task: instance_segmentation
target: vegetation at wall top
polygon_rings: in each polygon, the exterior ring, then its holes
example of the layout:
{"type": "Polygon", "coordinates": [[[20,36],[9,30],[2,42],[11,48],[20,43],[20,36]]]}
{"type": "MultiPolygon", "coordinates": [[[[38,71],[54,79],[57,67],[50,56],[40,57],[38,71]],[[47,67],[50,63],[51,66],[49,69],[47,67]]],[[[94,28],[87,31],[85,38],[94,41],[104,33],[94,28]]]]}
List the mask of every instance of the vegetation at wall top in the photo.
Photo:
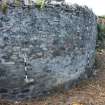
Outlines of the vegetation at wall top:
{"type": "MultiPolygon", "coordinates": [[[[2,0],[0,4],[0,11],[1,11],[5,14],[7,12],[8,6],[8,0],[2,0]]],[[[46,0],[36,0],[35,4],[39,9],[42,9],[44,7],[45,1],[46,0]]],[[[20,6],[21,2],[21,0],[14,0],[13,2],[15,6],[20,6]]],[[[28,5],[35,5],[34,4],[35,3],[32,4],[32,2],[31,4],[32,0],[28,0],[28,5]]],[[[22,0],[24,1],[24,5],[27,0],[22,0]]]]}

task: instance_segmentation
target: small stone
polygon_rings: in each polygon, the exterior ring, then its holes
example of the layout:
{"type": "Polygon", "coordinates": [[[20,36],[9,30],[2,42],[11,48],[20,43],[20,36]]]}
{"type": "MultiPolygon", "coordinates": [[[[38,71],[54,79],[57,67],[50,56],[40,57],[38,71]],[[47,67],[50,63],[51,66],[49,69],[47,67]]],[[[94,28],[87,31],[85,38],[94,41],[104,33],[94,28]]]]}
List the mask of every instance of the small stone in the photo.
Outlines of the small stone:
{"type": "Polygon", "coordinates": [[[22,48],[21,51],[24,52],[29,52],[31,50],[28,48],[22,48]]]}
{"type": "Polygon", "coordinates": [[[42,56],[43,54],[44,53],[41,52],[37,53],[37,56],[42,56]]]}
{"type": "Polygon", "coordinates": [[[1,18],[0,16],[0,20],[4,22],[8,22],[9,20],[10,19],[6,16],[2,16],[1,18]]]}
{"type": "Polygon", "coordinates": [[[45,51],[49,50],[45,47],[41,49],[45,50],[43,51],[45,51]]]}
{"type": "Polygon", "coordinates": [[[25,83],[29,84],[34,82],[34,79],[32,78],[28,78],[30,79],[26,78],[24,79],[25,83]]]}
{"type": "Polygon", "coordinates": [[[16,104],[17,104],[21,103],[18,101],[13,102],[16,104]]]}
{"type": "Polygon", "coordinates": [[[16,63],[11,61],[9,62],[2,62],[2,64],[9,65],[14,65],[16,63]]]}
{"type": "Polygon", "coordinates": [[[2,38],[0,38],[0,47],[3,47],[5,44],[2,38]]]}
{"type": "Polygon", "coordinates": [[[3,27],[3,25],[0,21],[0,27],[3,27]]]}
{"type": "Polygon", "coordinates": [[[16,55],[12,55],[11,58],[13,60],[17,60],[18,58],[16,55]]]}
{"type": "Polygon", "coordinates": [[[7,89],[3,88],[1,88],[0,91],[0,93],[7,93],[9,91],[7,89]]]}

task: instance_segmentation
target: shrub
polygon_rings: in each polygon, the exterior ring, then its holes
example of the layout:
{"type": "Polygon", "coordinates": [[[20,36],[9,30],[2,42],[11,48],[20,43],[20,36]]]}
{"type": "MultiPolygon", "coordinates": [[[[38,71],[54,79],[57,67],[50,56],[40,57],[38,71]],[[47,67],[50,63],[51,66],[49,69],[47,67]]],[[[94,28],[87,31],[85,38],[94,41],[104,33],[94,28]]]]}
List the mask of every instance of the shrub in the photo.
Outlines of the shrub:
{"type": "Polygon", "coordinates": [[[98,23],[97,26],[98,36],[97,34],[98,40],[103,41],[105,38],[105,25],[101,24],[98,23]]]}

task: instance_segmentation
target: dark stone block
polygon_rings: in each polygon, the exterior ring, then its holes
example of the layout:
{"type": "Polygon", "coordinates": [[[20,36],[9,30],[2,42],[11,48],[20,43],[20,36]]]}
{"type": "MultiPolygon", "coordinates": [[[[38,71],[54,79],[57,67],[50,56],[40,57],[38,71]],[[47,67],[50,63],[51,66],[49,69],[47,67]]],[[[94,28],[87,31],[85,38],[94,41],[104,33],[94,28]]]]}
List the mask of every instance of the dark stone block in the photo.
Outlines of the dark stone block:
{"type": "Polygon", "coordinates": [[[8,89],[4,88],[0,88],[0,93],[8,93],[8,89]]]}
{"type": "Polygon", "coordinates": [[[22,89],[21,93],[27,93],[31,90],[27,88],[26,89],[22,89]]]}

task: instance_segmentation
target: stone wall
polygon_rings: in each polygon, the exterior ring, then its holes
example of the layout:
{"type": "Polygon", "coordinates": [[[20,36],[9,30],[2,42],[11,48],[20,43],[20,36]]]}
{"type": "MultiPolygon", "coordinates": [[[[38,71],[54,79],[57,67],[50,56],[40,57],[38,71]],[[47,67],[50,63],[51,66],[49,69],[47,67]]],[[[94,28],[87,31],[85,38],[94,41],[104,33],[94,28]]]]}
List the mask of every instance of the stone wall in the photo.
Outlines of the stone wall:
{"type": "Polygon", "coordinates": [[[29,7],[9,7],[8,11],[6,15],[1,13],[0,14],[0,97],[4,98],[15,99],[20,99],[18,100],[24,99],[31,98],[48,94],[48,90],[53,89],[51,88],[56,87],[59,85],[64,84],[64,88],[67,88],[72,85],[73,81],[77,81],[81,79],[86,78],[92,73],[92,68],[94,61],[95,54],[96,38],[96,17],[92,11],[86,7],[81,7],[77,5],[70,5],[72,6],[64,5],[47,5],[41,10],[35,7],[27,8],[29,7]],[[24,68],[27,67],[27,70],[24,68]],[[28,80],[27,78],[28,75],[28,80]]]}

